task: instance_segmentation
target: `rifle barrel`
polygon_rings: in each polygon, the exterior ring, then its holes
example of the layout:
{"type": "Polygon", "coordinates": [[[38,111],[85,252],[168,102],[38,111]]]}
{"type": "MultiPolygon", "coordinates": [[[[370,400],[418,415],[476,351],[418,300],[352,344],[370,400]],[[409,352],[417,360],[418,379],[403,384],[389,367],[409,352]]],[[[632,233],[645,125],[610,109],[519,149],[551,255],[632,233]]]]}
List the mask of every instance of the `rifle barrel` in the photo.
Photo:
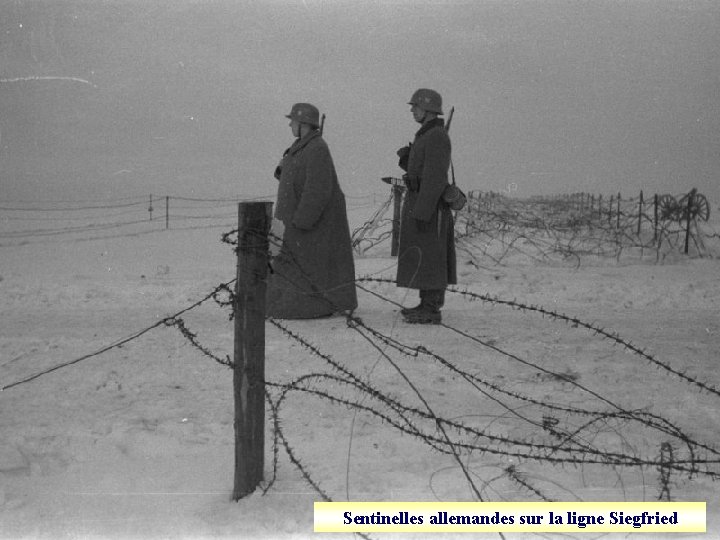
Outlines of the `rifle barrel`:
{"type": "Polygon", "coordinates": [[[446,131],[450,132],[449,131],[450,127],[453,117],[454,113],[454,106],[453,106],[450,111],[448,115],[448,118],[445,125],[446,131]]]}

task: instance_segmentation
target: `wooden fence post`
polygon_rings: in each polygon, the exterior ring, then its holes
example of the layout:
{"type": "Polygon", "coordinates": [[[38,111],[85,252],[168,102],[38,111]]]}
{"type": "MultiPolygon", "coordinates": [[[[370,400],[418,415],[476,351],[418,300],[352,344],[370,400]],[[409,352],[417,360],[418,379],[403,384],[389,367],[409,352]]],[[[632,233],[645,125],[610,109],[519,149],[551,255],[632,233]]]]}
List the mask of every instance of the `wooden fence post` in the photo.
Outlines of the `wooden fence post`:
{"type": "Polygon", "coordinates": [[[658,238],[658,203],[659,205],[658,199],[659,199],[657,194],[658,193],[654,194],[654,228],[653,243],[656,243],[658,238]]]}
{"type": "Polygon", "coordinates": [[[612,222],[612,211],[613,207],[614,197],[615,196],[611,195],[608,208],[608,224],[609,226],[612,222]]]}
{"type": "Polygon", "coordinates": [[[688,199],[686,211],[687,213],[686,232],[684,248],[684,253],[688,255],[689,249],[689,240],[690,236],[691,224],[692,220],[691,211],[694,205],[694,201],[695,195],[697,191],[696,188],[693,188],[688,195],[688,199]]]}
{"type": "Polygon", "coordinates": [[[598,219],[600,220],[602,217],[602,201],[603,197],[602,194],[599,194],[598,203],[598,219]]]}
{"type": "Polygon", "coordinates": [[[170,197],[166,195],[165,199],[166,205],[165,203],[166,211],[165,219],[166,223],[166,229],[169,229],[169,201],[170,197]]]}
{"type": "Polygon", "coordinates": [[[272,203],[266,202],[239,202],[238,212],[237,278],[234,305],[234,328],[235,332],[233,378],[235,414],[234,422],[235,434],[235,467],[234,486],[232,498],[236,501],[253,492],[263,478],[264,464],[265,398],[264,371],[266,284],[268,257],[268,240],[272,211],[272,203]]]}
{"type": "Polygon", "coordinates": [[[152,201],[153,203],[152,194],[150,194],[149,199],[149,205],[148,209],[149,213],[149,220],[152,221],[153,219],[152,212],[153,214],[153,208],[152,201]]]}
{"type": "Polygon", "coordinates": [[[620,224],[621,204],[621,195],[622,194],[618,193],[617,200],[617,211],[616,228],[618,229],[620,228],[620,224]]]}
{"type": "Polygon", "coordinates": [[[643,211],[643,192],[641,189],[639,197],[638,217],[637,236],[640,236],[641,232],[642,213],[643,211]]]}
{"type": "Polygon", "coordinates": [[[393,185],[392,190],[392,194],[394,206],[393,211],[391,246],[391,256],[397,256],[399,248],[400,217],[403,189],[401,186],[393,185]]]}

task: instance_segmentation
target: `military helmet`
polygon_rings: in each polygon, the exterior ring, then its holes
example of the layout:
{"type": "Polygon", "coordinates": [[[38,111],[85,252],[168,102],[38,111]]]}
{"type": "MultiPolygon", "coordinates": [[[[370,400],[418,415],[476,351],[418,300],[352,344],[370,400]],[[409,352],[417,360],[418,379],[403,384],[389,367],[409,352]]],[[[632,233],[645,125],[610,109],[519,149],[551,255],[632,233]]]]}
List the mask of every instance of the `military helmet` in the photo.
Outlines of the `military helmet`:
{"type": "Polygon", "coordinates": [[[442,107],[442,96],[437,92],[430,89],[421,88],[415,91],[408,103],[409,104],[417,106],[426,111],[435,113],[441,115],[443,114],[442,107]]]}
{"type": "Polygon", "coordinates": [[[297,120],[298,122],[308,124],[316,128],[320,126],[319,111],[316,107],[308,103],[297,103],[292,106],[291,112],[285,117],[293,120],[297,120]]]}

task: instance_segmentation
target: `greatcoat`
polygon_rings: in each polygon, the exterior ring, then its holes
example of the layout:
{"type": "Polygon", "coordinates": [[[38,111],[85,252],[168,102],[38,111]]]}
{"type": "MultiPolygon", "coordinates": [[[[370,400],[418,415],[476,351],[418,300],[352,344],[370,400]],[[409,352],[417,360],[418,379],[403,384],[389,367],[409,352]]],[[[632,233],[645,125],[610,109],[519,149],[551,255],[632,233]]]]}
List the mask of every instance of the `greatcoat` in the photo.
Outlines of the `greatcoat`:
{"type": "Polygon", "coordinates": [[[344,194],[340,188],[334,164],[327,145],[318,131],[314,130],[294,142],[281,160],[275,217],[285,225],[280,252],[273,259],[271,265],[273,270],[268,280],[266,314],[271,317],[295,319],[319,317],[346,310],[354,310],[357,306],[354,263],[344,194]]]}
{"type": "Polygon", "coordinates": [[[398,286],[423,290],[442,290],[449,284],[457,283],[456,259],[454,239],[454,225],[451,211],[442,198],[443,191],[448,184],[448,172],[451,155],[451,143],[442,119],[437,118],[428,122],[419,129],[410,147],[407,166],[408,188],[402,205],[396,282],[398,286]]]}

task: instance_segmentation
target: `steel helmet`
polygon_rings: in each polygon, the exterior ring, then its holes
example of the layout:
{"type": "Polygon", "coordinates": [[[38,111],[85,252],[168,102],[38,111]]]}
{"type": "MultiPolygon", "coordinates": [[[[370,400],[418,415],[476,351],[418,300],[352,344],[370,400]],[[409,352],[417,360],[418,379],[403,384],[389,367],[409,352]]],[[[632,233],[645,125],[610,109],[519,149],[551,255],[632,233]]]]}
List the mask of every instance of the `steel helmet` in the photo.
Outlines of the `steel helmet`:
{"type": "Polygon", "coordinates": [[[437,92],[430,89],[421,88],[415,91],[411,99],[408,103],[409,104],[417,106],[426,111],[435,113],[441,115],[443,114],[442,107],[442,96],[437,92]]]}
{"type": "Polygon", "coordinates": [[[316,107],[308,103],[297,103],[292,106],[291,112],[285,117],[291,119],[299,121],[297,122],[308,124],[316,128],[320,126],[319,111],[316,107]]]}

